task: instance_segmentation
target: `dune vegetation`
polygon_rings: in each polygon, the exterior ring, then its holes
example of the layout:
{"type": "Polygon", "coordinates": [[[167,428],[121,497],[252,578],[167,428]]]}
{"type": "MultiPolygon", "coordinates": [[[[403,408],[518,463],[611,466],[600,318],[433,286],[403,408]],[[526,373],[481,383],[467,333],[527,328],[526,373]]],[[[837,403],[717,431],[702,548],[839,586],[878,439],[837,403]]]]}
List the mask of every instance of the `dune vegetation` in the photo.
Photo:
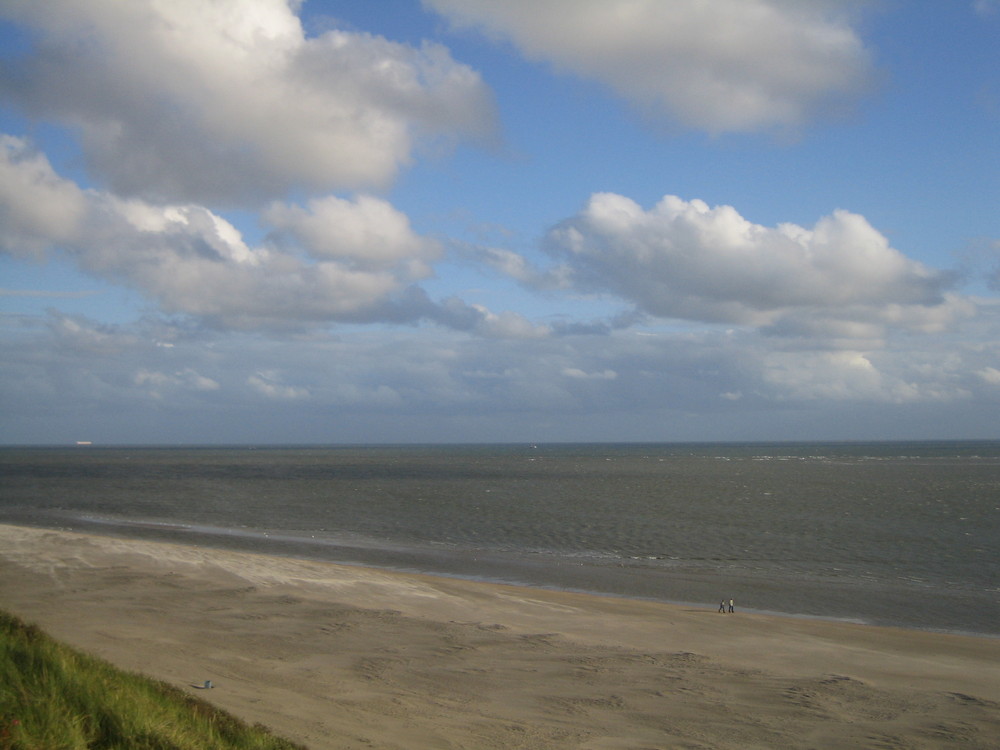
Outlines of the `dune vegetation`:
{"type": "Polygon", "coordinates": [[[273,735],[266,727],[249,725],[172,685],[118,669],[102,660],[73,649],[48,636],[38,628],[0,610],[0,750],[74,750],[78,748],[130,748],[154,750],[201,750],[228,749],[267,750],[304,749],[300,746],[273,735]]]}

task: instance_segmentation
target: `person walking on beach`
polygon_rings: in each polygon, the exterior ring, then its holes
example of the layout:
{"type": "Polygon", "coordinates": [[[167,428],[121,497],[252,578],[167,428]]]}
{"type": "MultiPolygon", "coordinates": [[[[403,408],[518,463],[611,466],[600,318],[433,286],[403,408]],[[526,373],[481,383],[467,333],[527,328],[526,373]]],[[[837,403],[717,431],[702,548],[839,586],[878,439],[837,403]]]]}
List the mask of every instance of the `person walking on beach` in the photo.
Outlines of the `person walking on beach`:
{"type": "Polygon", "coordinates": [[[734,613],[734,600],[730,597],[729,604],[729,610],[728,608],[729,613],[734,613]]]}
{"type": "Polygon", "coordinates": [[[719,609],[718,611],[722,613],[726,613],[726,609],[725,600],[722,600],[720,603],[719,609]]]}

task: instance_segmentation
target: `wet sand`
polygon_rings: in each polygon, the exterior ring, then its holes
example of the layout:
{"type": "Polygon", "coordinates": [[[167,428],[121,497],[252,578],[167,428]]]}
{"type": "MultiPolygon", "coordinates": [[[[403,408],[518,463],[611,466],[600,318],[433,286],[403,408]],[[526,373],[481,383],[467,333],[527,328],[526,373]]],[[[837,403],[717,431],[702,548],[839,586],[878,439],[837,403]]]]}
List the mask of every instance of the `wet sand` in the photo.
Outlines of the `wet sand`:
{"type": "Polygon", "coordinates": [[[312,748],[440,749],[445,748],[998,748],[1000,733],[1000,640],[744,613],[718,614],[718,602],[684,606],[475,582],[196,547],[0,525],[0,607],[40,626],[55,637],[113,662],[187,689],[250,722],[259,722],[312,748]]]}

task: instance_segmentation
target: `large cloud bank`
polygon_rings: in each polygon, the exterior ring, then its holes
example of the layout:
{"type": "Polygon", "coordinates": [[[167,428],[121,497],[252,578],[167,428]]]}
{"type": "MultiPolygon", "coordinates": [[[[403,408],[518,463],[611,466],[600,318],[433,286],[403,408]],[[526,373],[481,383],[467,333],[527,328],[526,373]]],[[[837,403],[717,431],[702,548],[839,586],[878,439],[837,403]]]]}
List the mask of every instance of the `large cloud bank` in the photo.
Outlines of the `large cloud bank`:
{"type": "MultiPolygon", "coordinates": [[[[244,440],[264,421],[277,425],[270,440],[663,439],[816,436],[814,403],[851,438],[854,419],[867,420],[864,435],[906,437],[905,421],[879,434],[884,415],[869,405],[930,404],[936,416],[965,407],[964,422],[990,433],[1000,387],[997,303],[954,293],[955,277],[908,257],[861,214],[831,207],[809,224],[758,224],[745,206],[714,206],[675,183],[661,186],[675,193],[646,208],[624,194],[595,192],[580,210],[558,208],[531,242],[491,248],[428,233],[380,192],[429,146],[496,138],[498,113],[483,77],[439,44],[411,45],[341,28],[308,35],[295,0],[6,0],[0,15],[29,30],[25,47],[4,51],[0,91],[7,105],[60,134],[38,140],[70,151],[41,153],[29,138],[0,135],[0,249],[11,263],[70,262],[87,274],[144,296],[134,320],[107,323],[59,309],[5,318],[2,396],[20,440],[42,440],[98,425],[107,413],[126,414],[101,440],[193,439],[244,440]],[[761,434],[760,415],[787,408],[774,433],[761,434]],[[486,278],[486,298],[533,314],[470,302],[486,278]],[[785,430],[802,413],[799,432],[785,430]]],[[[539,0],[532,2],[424,0],[459,27],[475,27],[564,72],[599,81],[651,117],[714,133],[798,128],[824,112],[854,102],[871,81],[871,61],[849,18],[862,0],[539,0]]],[[[573,206],[597,186],[584,183],[568,200],[573,206]]],[[[1000,287],[996,268],[986,282],[1000,287]]]]}

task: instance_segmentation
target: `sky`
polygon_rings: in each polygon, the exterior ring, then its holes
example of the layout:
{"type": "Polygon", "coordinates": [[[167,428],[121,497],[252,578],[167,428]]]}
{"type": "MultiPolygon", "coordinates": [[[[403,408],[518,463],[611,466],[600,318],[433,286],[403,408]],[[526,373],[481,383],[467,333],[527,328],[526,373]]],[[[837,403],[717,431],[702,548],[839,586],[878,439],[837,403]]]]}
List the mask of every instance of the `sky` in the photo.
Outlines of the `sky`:
{"type": "Polygon", "coordinates": [[[347,0],[0,0],[0,444],[236,444],[999,439],[1000,430],[1000,2],[993,0],[347,0]]]}

